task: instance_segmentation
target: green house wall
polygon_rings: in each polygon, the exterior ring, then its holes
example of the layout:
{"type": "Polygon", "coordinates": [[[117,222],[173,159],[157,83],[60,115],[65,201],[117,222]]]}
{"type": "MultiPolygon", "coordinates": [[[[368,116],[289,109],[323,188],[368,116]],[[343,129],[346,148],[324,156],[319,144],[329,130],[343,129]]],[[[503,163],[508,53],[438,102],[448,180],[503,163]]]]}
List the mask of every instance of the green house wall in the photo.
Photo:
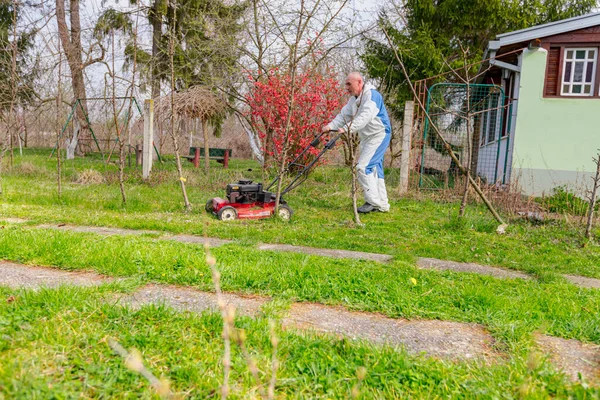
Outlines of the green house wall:
{"type": "MultiPolygon", "coordinates": [[[[549,194],[554,187],[565,185],[581,195],[591,183],[591,177],[597,168],[592,159],[597,155],[600,145],[600,98],[544,98],[543,94],[547,57],[547,51],[543,49],[535,51],[525,50],[522,56],[520,89],[513,151],[511,182],[519,186],[525,194],[536,195],[549,194]]],[[[600,82],[595,82],[596,88],[600,82]]]]}

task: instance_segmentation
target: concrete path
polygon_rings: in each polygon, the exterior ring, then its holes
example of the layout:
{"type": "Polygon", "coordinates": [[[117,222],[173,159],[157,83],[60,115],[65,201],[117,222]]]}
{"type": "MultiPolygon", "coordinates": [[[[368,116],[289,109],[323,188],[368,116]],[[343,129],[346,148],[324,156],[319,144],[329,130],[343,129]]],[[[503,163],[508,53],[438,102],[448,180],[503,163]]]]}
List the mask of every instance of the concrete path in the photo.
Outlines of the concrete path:
{"type": "Polygon", "coordinates": [[[517,271],[494,267],[487,266],[471,263],[462,263],[450,261],[446,261],[432,258],[421,258],[417,260],[417,266],[424,269],[447,270],[458,272],[467,272],[493,276],[497,278],[510,278],[531,279],[531,276],[525,273],[517,271]]]}
{"type": "Polygon", "coordinates": [[[0,285],[15,288],[38,289],[42,287],[55,288],[62,285],[85,286],[92,286],[99,285],[113,281],[113,279],[95,273],[87,272],[72,272],[50,268],[39,267],[35,266],[29,266],[7,262],[0,261],[0,285]]]}
{"type": "Polygon", "coordinates": [[[203,244],[208,241],[210,247],[216,247],[232,242],[231,240],[212,238],[206,238],[201,236],[181,234],[176,235],[172,235],[162,231],[144,230],[139,230],[107,227],[85,226],[79,226],[63,224],[44,224],[36,226],[36,228],[47,229],[52,229],[76,232],[91,233],[110,236],[117,235],[154,235],[161,240],[170,240],[184,243],[203,244]]]}
{"type": "Polygon", "coordinates": [[[336,258],[346,258],[380,262],[384,263],[393,260],[392,256],[384,254],[371,253],[354,251],[329,249],[324,249],[301,246],[297,246],[282,244],[263,244],[258,246],[258,250],[284,251],[291,252],[336,258]]]}
{"type": "MultiPolygon", "coordinates": [[[[493,339],[482,325],[447,321],[394,319],[375,313],[353,312],[342,307],[308,303],[293,303],[282,319],[283,328],[327,334],[403,349],[410,354],[423,355],[452,360],[482,360],[488,362],[500,361],[502,357],[493,350],[493,339]]],[[[584,344],[578,341],[539,335],[536,340],[541,351],[549,357],[552,362],[575,381],[580,373],[590,383],[600,383],[600,346],[584,344]]],[[[162,304],[180,311],[199,313],[218,310],[217,295],[186,287],[150,284],[129,295],[120,295],[116,303],[136,308],[149,304],[162,304]]],[[[109,278],[94,273],[62,271],[50,268],[34,267],[0,261],[0,285],[16,288],[37,289],[43,287],[53,287],[69,284],[81,286],[90,286],[110,282],[109,278]]],[[[236,315],[258,316],[262,306],[270,301],[268,297],[250,296],[226,293],[223,300],[236,307],[236,315]]]]}

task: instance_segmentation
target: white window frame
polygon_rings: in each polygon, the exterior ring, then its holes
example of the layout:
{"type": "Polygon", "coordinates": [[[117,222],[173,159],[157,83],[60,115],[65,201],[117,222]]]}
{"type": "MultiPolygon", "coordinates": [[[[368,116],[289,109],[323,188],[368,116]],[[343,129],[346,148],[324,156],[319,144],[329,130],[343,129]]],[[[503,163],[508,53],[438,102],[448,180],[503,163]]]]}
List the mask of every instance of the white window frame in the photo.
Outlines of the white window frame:
{"type": "Polygon", "coordinates": [[[560,80],[561,84],[560,89],[561,96],[593,97],[596,91],[595,84],[595,78],[598,60],[598,47],[565,47],[563,50],[563,58],[561,75],[560,80]],[[575,62],[583,62],[582,82],[574,82],[575,68],[575,62]],[[586,83],[585,79],[587,74],[587,70],[589,62],[593,62],[591,81],[586,83]],[[572,63],[568,82],[565,81],[565,74],[568,61],[572,63]],[[583,59],[575,59],[577,51],[585,51],[586,57],[583,59]],[[573,93],[573,87],[580,84],[581,88],[581,93],[573,93]],[[594,51],[594,57],[588,59],[589,51],[594,51]],[[584,93],[585,87],[590,86],[590,93],[584,93]],[[567,54],[572,50],[573,58],[568,59],[567,54]],[[564,90],[566,85],[569,90],[564,90]]]}

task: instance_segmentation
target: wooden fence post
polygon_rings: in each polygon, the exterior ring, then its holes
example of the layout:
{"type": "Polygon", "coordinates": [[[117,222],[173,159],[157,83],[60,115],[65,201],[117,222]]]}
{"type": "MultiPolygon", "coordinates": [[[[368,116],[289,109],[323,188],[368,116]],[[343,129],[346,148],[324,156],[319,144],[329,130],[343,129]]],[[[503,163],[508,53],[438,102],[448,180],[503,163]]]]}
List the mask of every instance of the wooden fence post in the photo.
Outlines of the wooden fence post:
{"type": "Polygon", "coordinates": [[[199,167],[200,157],[200,147],[195,147],[193,162],[194,167],[197,168],[199,167]]]}
{"type": "Polygon", "coordinates": [[[409,182],[410,160],[411,146],[414,118],[414,101],[408,101],[405,103],[404,116],[402,138],[401,142],[400,171],[400,178],[399,193],[404,194],[408,192],[409,182]]]}

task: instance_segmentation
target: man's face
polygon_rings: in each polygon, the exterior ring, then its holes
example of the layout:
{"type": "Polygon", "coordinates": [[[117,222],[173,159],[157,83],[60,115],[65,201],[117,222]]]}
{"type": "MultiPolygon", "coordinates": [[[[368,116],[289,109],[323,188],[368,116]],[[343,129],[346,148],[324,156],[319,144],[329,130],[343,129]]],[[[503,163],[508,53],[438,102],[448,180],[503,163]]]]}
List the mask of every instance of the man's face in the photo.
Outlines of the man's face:
{"type": "Polygon", "coordinates": [[[362,90],[363,84],[362,79],[352,75],[348,76],[345,83],[346,92],[353,96],[359,96],[362,90]]]}

